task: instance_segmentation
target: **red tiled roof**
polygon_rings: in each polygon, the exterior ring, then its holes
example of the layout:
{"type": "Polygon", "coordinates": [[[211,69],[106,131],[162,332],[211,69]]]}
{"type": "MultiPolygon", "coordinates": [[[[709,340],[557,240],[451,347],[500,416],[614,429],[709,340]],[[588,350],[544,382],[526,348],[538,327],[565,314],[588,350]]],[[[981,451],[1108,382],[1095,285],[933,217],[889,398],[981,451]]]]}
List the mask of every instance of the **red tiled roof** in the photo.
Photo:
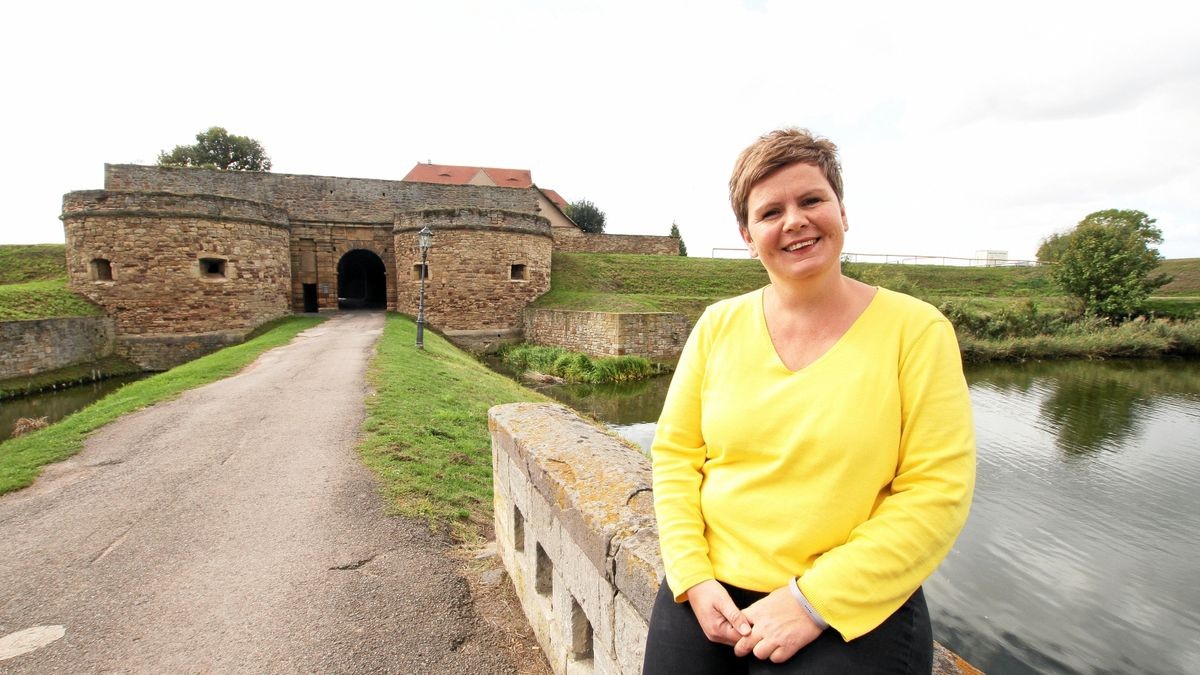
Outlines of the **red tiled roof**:
{"type": "Polygon", "coordinates": [[[467,184],[482,170],[496,186],[519,188],[527,188],[533,185],[530,170],[426,164],[418,163],[402,180],[406,181],[461,185],[467,184]]]}
{"type": "Polygon", "coordinates": [[[513,169],[481,168],[492,180],[498,186],[502,186],[522,188],[527,188],[533,185],[531,174],[530,170],[513,169]]]}
{"type": "Polygon", "coordinates": [[[553,203],[563,210],[568,204],[565,199],[560,196],[557,192],[551,189],[539,188],[544,195],[553,203]]]}

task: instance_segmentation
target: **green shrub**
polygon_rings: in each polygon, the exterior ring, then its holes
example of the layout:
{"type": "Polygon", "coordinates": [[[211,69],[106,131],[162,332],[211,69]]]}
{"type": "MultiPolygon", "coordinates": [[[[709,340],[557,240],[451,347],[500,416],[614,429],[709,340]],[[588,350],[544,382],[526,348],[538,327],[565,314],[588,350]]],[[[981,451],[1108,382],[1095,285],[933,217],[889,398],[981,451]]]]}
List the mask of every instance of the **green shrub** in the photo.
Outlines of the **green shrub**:
{"type": "Polygon", "coordinates": [[[593,375],[594,366],[590,357],[582,353],[568,352],[555,361],[552,374],[572,382],[596,382],[593,375]]]}
{"type": "Polygon", "coordinates": [[[1006,305],[994,310],[981,310],[959,301],[945,301],[938,307],[960,334],[983,339],[1000,339],[1059,334],[1071,325],[1073,317],[1065,312],[1046,312],[1031,298],[1019,306],[1006,305]]]}
{"type": "Polygon", "coordinates": [[[645,358],[637,356],[622,356],[593,359],[586,354],[570,351],[557,347],[522,344],[503,348],[500,352],[500,357],[504,364],[518,374],[531,371],[552,375],[573,383],[599,384],[634,381],[655,376],[670,371],[668,367],[656,364],[645,358]]]}
{"type": "Polygon", "coordinates": [[[596,382],[626,382],[638,380],[650,377],[656,374],[653,364],[646,358],[635,356],[620,356],[599,359],[593,362],[593,372],[596,382]]]}
{"type": "Polygon", "coordinates": [[[506,347],[500,351],[500,355],[503,362],[517,373],[523,373],[531,370],[548,374],[552,374],[554,363],[567,352],[559,347],[523,344],[506,347]]]}

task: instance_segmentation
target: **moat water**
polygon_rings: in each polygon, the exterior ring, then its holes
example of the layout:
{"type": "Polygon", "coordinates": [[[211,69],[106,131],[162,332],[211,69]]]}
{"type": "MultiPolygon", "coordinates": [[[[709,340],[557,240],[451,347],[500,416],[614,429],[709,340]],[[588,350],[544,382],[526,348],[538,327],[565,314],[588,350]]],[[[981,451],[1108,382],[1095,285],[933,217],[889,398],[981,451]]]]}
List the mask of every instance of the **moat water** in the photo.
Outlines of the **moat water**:
{"type": "Polygon", "coordinates": [[[47,418],[47,423],[53,423],[86,406],[132,381],[140,379],[143,375],[134,375],[107,379],[12,399],[0,400],[0,442],[11,436],[16,421],[21,418],[47,418]]]}
{"type": "MultiPolygon", "coordinates": [[[[990,675],[1014,673],[1200,673],[1200,419],[1200,360],[1127,362],[1063,362],[972,367],[967,372],[975,414],[978,449],[978,483],[970,518],[952,553],[925,586],[934,621],[935,638],[990,675]]],[[[541,391],[609,423],[618,432],[648,449],[669,378],[622,387],[552,386],[541,391]]]]}

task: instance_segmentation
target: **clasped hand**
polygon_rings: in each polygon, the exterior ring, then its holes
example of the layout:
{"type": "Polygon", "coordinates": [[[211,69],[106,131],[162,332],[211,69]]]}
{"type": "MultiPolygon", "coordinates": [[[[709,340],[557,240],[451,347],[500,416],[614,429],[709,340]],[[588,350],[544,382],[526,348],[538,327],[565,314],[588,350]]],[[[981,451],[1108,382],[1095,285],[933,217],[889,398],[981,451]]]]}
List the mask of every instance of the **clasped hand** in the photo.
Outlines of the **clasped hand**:
{"type": "Polygon", "coordinates": [[[705,635],[710,641],[732,646],[739,657],[753,653],[756,658],[782,664],[821,634],[821,630],[795,600],[786,586],[778,589],[742,610],[738,609],[724,587],[715,580],[707,580],[688,589],[687,598],[705,635]]]}

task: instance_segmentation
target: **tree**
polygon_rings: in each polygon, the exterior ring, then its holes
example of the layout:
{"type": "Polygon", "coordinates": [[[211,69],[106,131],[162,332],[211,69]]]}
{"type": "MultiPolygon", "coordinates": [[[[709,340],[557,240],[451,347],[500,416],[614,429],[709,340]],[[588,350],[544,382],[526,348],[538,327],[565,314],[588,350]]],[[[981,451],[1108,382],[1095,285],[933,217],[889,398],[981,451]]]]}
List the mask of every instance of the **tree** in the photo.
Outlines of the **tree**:
{"type": "Polygon", "coordinates": [[[1051,264],[1056,263],[1067,243],[1066,233],[1057,233],[1051,235],[1047,238],[1043,239],[1036,253],[1036,257],[1039,263],[1046,264],[1051,264]]]}
{"type": "Polygon", "coordinates": [[[193,167],[240,171],[270,171],[271,161],[258,141],[245,136],[231,135],[222,127],[212,127],[196,135],[197,144],[176,146],[170,153],[161,152],[158,158],[158,166],[193,167]]]}
{"type": "Polygon", "coordinates": [[[669,236],[678,240],[679,252],[679,256],[687,256],[687,251],[686,246],[682,238],[677,224],[673,222],[671,227],[669,236]]]}
{"type": "Polygon", "coordinates": [[[567,211],[568,217],[585,232],[597,234],[604,233],[606,215],[591,202],[587,200],[579,200],[568,204],[567,211]]]}
{"type": "Polygon", "coordinates": [[[1152,291],[1169,282],[1171,278],[1164,274],[1152,275],[1162,259],[1154,245],[1162,243],[1162,232],[1152,224],[1156,221],[1140,211],[1110,209],[1089,214],[1072,231],[1062,235],[1061,248],[1057,251],[1052,276],[1065,291],[1082,302],[1086,313],[1115,320],[1135,314],[1152,291]]]}

